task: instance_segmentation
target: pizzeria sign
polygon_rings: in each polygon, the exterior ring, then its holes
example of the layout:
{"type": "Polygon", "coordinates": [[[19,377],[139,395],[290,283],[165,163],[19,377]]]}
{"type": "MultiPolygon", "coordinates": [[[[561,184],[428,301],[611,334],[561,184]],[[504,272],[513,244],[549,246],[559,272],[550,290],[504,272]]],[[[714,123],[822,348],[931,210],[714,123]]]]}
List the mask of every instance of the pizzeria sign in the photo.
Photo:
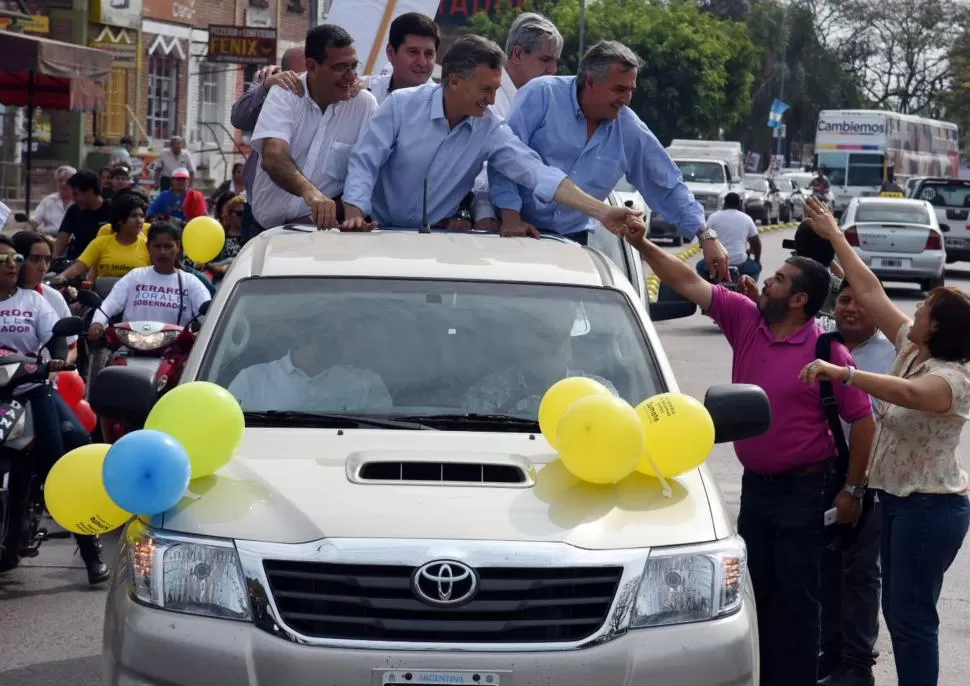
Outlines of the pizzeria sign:
{"type": "Polygon", "coordinates": [[[276,62],[277,42],[276,30],[272,28],[264,28],[210,25],[208,29],[209,36],[207,61],[213,63],[223,63],[249,65],[271,65],[276,62]]]}

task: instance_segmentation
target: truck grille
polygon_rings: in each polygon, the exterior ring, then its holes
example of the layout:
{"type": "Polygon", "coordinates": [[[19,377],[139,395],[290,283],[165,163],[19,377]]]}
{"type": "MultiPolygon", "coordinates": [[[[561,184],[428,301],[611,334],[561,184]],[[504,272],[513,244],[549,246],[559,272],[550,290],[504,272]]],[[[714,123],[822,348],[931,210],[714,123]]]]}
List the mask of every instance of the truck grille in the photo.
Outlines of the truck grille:
{"type": "Polygon", "coordinates": [[[264,560],[264,567],[281,620],[292,629],[308,637],[372,641],[479,643],[571,642],[581,640],[595,633],[605,623],[623,572],[623,567],[517,568],[484,567],[477,569],[480,587],[471,602],[458,607],[435,608],[419,601],[411,587],[412,567],[264,560]]]}

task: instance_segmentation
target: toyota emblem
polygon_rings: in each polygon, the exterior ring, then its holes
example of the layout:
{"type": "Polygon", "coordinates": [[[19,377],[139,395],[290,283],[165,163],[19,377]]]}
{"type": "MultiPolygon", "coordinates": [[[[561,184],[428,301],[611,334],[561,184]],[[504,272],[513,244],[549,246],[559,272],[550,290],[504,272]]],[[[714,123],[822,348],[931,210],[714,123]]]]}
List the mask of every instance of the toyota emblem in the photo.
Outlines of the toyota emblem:
{"type": "Polygon", "coordinates": [[[478,591],[478,575],[473,569],[464,563],[452,560],[437,560],[424,564],[415,571],[412,578],[412,589],[418,599],[430,605],[438,607],[455,607],[471,601],[478,591]]]}

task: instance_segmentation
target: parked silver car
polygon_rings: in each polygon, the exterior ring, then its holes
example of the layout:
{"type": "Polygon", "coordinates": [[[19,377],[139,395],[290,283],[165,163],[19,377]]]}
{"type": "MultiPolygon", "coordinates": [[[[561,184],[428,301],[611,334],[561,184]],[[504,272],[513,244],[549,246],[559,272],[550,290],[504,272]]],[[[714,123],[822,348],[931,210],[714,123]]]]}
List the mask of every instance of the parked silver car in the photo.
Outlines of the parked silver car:
{"type": "Polygon", "coordinates": [[[924,200],[904,198],[857,197],[851,200],[842,218],[842,227],[848,241],[873,272],[884,281],[917,282],[925,292],[943,285],[946,259],[943,237],[936,215],[930,203],[924,200]]]}

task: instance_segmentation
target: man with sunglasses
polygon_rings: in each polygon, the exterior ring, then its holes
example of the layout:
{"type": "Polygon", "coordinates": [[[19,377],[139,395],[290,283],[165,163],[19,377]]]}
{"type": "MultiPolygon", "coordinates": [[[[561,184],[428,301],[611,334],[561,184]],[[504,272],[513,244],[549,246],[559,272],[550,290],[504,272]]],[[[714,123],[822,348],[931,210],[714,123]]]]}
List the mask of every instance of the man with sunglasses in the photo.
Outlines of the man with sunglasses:
{"type": "Polygon", "coordinates": [[[339,26],[324,24],[311,29],[307,34],[304,48],[307,72],[300,77],[306,91],[301,97],[284,88],[273,88],[263,105],[252,139],[253,147],[261,155],[262,163],[256,175],[250,200],[256,220],[267,229],[286,223],[312,223],[321,228],[334,228],[343,218],[343,209],[340,203],[351,148],[361,135],[377,106],[374,96],[366,91],[356,92],[358,59],[351,35],[339,26]]]}

